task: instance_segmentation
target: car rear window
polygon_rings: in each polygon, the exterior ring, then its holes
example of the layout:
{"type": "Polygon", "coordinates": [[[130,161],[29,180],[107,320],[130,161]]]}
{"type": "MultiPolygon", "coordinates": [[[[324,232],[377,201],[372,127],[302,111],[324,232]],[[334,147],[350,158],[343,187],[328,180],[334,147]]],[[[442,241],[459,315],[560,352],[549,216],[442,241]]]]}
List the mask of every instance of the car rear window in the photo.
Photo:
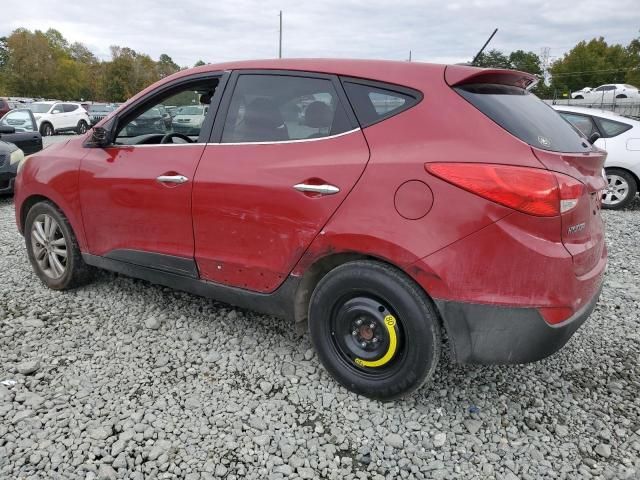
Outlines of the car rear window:
{"type": "Polygon", "coordinates": [[[518,138],[532,146],[546,150],[560,152],[581,153],[591,151],[593,147],[553,109],[534,95],[522,88],[504,85],[490,84],[470,84],[454,88],[458,93],[483,113],[503,128],[518,138]]]}
{"type": "Polygon", "coordinates": [[[404,111],[418,103],[421,99],[421,93],[406,88],[377,82],[361,82],[349,80],[344,80],[343,84],[349,100],[353,108],[359,123],[364,128],[404,111]]]}
{"type": "Polygon", "coordinates": [[[625,123],[599,117],[598,116],[597,121],[598,122],[604,138],[611,138],[621,134],[628,130],[632,128],[632,126],[625,123]]]}

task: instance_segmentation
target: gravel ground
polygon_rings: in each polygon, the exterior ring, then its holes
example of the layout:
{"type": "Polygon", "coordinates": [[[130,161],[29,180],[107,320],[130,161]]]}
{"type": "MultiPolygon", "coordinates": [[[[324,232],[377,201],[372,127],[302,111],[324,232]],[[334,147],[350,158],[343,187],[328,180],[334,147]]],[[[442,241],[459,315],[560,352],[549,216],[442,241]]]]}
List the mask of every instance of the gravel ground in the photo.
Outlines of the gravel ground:
{"type": "Polygon", "coordinates": [[[300,339],[282,321],[105,272],[90,286],[63,294],[46,289],[30,270],[22,240],[14,226],[12,201],[0,199],[0,269],[3,273],[0,304],[0,478],[95,479],[131,478],[240,479],[324,478],[339,479],[441,479],[640,478],[640,290],[639,286],[640,200],[628,211],[606,213],[611,261],[602,298],[591,319],[559,354],[533,365],[504,367],[454,366],[444,359],[431,386],[404,400],[385,404],[359,397],[338,386],[320,366],[307,337],[300,339]]]}

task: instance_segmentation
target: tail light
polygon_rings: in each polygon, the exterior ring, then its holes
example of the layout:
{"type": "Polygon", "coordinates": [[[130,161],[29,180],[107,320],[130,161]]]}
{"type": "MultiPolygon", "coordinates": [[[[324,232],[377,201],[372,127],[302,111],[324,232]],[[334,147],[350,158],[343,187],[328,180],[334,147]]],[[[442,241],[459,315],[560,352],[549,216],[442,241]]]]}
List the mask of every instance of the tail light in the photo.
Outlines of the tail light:
{"type": "Polygon", "coordinates": [[[582,183],[572,177],[542,169],[492,164],[460,163],[430,163],[425,165],[425,170],[445,181],[477,195],[500,204],[531,215],[548,217],[567,212],[576,206],[584,188],[582,183]]]}

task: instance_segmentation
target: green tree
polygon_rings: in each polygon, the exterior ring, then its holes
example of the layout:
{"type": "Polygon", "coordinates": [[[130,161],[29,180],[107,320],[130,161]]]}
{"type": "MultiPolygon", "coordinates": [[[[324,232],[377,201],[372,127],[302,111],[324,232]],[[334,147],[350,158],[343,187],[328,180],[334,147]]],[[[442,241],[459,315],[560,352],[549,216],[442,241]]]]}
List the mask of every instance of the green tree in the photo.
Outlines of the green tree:
{"type": "Polygon", "coordinates": [[[581,41],[560,59],[553,63],[550,70],[552,75],[552,86],[558,91],[566,92],[579,90],[584,87],[596,87],[605,83],[624,83],[629,67],[629,50],[621,45],[610,45],[601,37],[587,41],[581,41]]]}
{"type": "Polygon", "coordinates": [[[532,51],[526,52],[522,50],[517,50],[510,53],[508,58],[510,67],[509,68],[537,75],[541,75],[542,73],[541,62],[539,56],[532,51]]]}
{"type": "Polygon", "coordinates": [[[627,53],[629,70],[628,69],[625,75],[625,82],[640,88],[640,37],[633,40],[626,48],[627,53]]]}
{"type": "Polygon", "coordinates": [[[206,65],[206,63],[202,60],[201,59],[197,61],[194,65],[194,67],[197,67],[206,65]]]}
{"type": "Polygon", "coordinates": [[[488,68],[503,68],[507,69],[510,68],[510,62],[508,57],[502,52],[496,49],[493,49],[488,52],[480,54],[474,65],[479,67],[488,68]]]}
{"type": "Polygon", "coordinates": [[[161,54],[158,61],[157,65],[157,69],[159,78],[163,78],[177,72],[180,68],[172,59],[169,55],[165,54],[161,54]]]}

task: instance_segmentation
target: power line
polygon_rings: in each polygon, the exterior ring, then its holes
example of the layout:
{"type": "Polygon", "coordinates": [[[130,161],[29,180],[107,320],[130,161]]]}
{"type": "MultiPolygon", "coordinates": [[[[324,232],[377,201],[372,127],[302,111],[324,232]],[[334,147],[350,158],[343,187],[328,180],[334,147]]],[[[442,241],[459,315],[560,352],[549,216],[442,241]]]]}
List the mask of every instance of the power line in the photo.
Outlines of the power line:
{"type": "Polygon", "coordinates": [[[586,74],[591,73],[600,73],[619,72],[632,71],[636,70],[640,70],[640,67],[629,67],[631,68],[609,69],[598,70],[573,72],[561,73],[553,74],[554,77],[563,76],[570,76],[586,74]]]}

